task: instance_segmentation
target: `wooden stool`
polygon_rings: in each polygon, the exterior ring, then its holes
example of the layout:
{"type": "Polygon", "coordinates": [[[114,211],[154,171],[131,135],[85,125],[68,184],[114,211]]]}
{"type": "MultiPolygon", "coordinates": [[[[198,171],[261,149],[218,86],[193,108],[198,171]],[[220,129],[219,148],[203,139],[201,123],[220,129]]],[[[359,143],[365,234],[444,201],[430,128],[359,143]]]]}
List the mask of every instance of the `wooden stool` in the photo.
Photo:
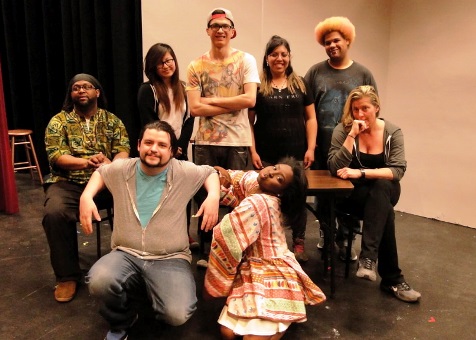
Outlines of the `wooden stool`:
{"type": "Polygon", "coordinates": [[[33,171],[35,168],[40,178],[40,183],[43,184],[43,180],[40,168],[38,162],[33,142],[31,136],[33,132],[32,130],[24,129],[15,129],[13,130],[9,130],[8,133],[11,142],[12,158],[12,162],[14,171],[20,170],[24,170],[29,169],[32,179],[33,177],[33,171]],[[15,162],[15,145],[24,145],[26,153],[27,161],[19,162],[15,162]],[[32,156],[34,162],[32,164],[32,156]]]}

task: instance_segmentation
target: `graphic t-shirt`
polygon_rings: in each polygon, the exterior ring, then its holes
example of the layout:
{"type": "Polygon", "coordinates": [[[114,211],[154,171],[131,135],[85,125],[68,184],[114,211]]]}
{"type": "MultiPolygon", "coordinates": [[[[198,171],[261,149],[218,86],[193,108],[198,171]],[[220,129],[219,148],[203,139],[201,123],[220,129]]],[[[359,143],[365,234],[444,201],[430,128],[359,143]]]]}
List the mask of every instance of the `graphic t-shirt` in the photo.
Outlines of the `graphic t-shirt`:
{"type": "MultiPolygon", "coordinates": [[[[223,61],[218,62],[211,59],[209,53],[207,53],[193,61],[188,65],[186,91],[200,91],[202,97],[230,97],[239,95],[244,93],[244,84],[249,83],[260,83],[255,57],[240,50],[233,49],[230,57],[223,61]]],[[[251,146],[251,134],[247,112],[247,108],[242,110],[233,111],[215,116],[207,117],[200,117],[198,129],[195,138],[195,144],[200,145],[243,146],[251,146]]]]}

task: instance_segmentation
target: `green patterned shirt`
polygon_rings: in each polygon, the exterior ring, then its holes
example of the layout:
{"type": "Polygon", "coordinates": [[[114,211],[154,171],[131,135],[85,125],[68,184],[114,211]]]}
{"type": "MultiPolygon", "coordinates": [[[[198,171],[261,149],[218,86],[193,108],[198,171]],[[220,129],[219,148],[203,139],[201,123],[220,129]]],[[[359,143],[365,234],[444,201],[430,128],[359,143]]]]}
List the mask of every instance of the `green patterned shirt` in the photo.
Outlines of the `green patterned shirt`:
{"type": "Polygon", "coordinates": [[[123,123],[117,116],[106,110],[98,108],[98,112],[90,119],[89,123],[82,117],[73,111],[71,112],[62,111],[54,116],[50,121],[45,132],[45,139],[46,151],[50,165],[51,175],[46,181],[46,183],[54,183],[62,180],[66,180],[81,184],[87,183],[95,169],[73,170],[67,170],[58,168],[55,164],[59,157],[63,155],[70,155],[75,157],[87,159],[101,152],[112,161],[116,154],[123,152],[130,152],[129,138],[125,127],[123,123]]]}

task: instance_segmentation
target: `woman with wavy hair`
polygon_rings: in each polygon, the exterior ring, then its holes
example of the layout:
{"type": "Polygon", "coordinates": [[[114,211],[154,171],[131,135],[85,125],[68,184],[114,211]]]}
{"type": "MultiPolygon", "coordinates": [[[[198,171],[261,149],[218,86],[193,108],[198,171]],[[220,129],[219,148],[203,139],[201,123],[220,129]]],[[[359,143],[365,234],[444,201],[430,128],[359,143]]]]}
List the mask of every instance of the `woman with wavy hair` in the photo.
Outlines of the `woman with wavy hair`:
{"type": "Polygon", "coordinates": [[[333,175],[345,179],[350,179],[354,185],[351,195],[339,204],[339,209],[363,221],[362,243],[356,276],[372,281],[376,281],[378,272],[382,279],[380,285],[381,289],[390,293],[400,300],[407,302],[418,302],[422,294],[411,288],[404,278],[399,267],[395,230],[395,216],[394,207],[398,202],[401,190],[400,182],[406,170],[407,165],[405,157],[403,133],[399,127],[380,117],[380,100],[374,87],[367,85],[357,87],[350,92],[345,104],[341,123],[334,128],[328,160],[328,167],[333,175]]]}

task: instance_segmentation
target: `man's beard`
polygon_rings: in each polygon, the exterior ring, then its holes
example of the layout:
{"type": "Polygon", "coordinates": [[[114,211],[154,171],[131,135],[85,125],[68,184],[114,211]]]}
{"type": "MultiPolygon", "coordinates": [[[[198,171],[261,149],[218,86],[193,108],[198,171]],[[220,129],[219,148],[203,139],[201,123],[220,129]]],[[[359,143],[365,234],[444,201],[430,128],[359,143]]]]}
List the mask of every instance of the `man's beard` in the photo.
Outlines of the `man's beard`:
{"type": "Polygon", "coordinates": [[[77,111],[84,112],[88,111],[90,109],[95,106],[96,102],[90,98],[85,102],[80,101],[79,97],[78,99],[74,99],[73,102],[74,106],[77,111]]]}
{"type": "Polygon", "coordinates": [[[141,155],[140,159],[141,163],[145,165],[146,167],[153,168],[158,168],[166,166],[168,163],[168,161],[164,163],[160,161],[156,164],[152,164],[146,161],[146,156],[142,157],[141,155]]]}

